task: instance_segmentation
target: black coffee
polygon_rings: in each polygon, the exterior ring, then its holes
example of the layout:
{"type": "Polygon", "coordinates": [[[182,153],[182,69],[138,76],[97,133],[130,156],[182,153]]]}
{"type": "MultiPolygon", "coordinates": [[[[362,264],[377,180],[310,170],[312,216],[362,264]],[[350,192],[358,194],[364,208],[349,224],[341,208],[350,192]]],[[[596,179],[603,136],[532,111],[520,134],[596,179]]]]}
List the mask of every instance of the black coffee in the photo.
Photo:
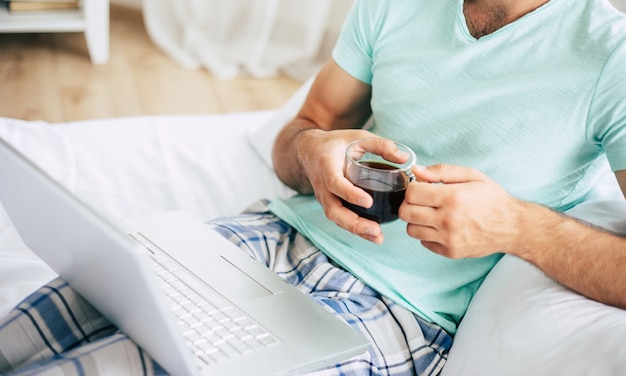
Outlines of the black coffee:
{"type": "MultiPolygon", "coordinates": [[[[360,216],[380,223],[389,222],[398,219],[398,214],[399,208],[404,200],[408,179],[405,173],[395,174],[385,174],[385,178],[378,177],[375,172],[370,174],[366,172],[356,173],[348,170],[348,178],[355,184],[367,192],[373,199],[373,204],[370,208],[366,208],[346,202],[342,200],[343,205],[360,216]]],[[[397,167],[380,162],[361,162],[361,164],[379,170],[392,170],[397,169],[397,167]]]]}

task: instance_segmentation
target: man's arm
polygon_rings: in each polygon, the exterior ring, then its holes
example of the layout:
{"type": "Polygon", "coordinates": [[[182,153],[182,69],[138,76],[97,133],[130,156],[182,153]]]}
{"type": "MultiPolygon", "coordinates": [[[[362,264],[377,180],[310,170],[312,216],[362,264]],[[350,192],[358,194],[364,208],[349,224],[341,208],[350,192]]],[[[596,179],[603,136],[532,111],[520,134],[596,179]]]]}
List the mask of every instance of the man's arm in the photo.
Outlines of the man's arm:
{"type": "MultiPolygon", "coordinates": [[[[344,177],[343,170],[346,145],[357,139],[376,136],[367,131],[360,129],[371,114],[370,102],[371,94],[371,87],[348,74],[331,59],[324,66],[318,74],[303,106],[296,118],[284,127],[275,140],[272,154],[275,171],[282,181],[300,193],[307,194],[313,193],[324,209],[325,215],[340,227],[375,243],[380,243],[384,240],[379,223],[359,217],[342,205],[340,198],[360,206],[371,207],[373,198],[363,190],[355,186],[344,177]]],[[[386,154],[392,158],[398,151],[393,141],[381,139],[372,152],[386,154]]]]}
{"type": "Polygon", "coordinates": [[[626,170],[621,170],[616,172],[615,173],[616,177],[619,185],[624,196],[626,199],[626,170]]]}
{"type": "Polygon", "coordinates": [[[626,238],[602,230],[580,221],[549,210],[536,204],[528,208],[523,229],[529,229],[528,240],[525,247],[518,249],[517,255],[533,264],[560,283],[592,299],[611,305],[626,309],[626,238]]]}
{"type": "MultiPolygon", "coordinates": [[[[411,183],[404,203],[400,210],[400,218],[408,222],[407,231],[409,235],[420,240],[424,246],[437,253],[451,258],[480,257],[499,252],[509,253],[529,261],[558,282],[592,299],[626,309],[626,238],[605,231],[540,205],[519,200],[511,196],[493,181],[478,171],[469,168],[445,165],[436,165],[414,171],[420,180],[433,183],[440,182],[444,184],[411,183]]],[[[616,174],[623,192],[626,192],[626,171],[620,171],[616,174]]]]}
{"type": "Polygon", "coordinates": [[[275,141],[272,154],[273,162],[278,177],[286,184],[300,193],[308,194],[313,193],[313,188],[306,173],[306,168],[311,156],[306,153],[310,150],[315,148],[315,138],[310,136],[320,136],[318,130],[355,129],[360,128],[371,114],[369,103],[371,88],[348,74],[331,59],[322,68],[318,74],[302,107],[294,120],[287,124],[278,135],[275,141]]]}
{"type": "MultiPolygon", "coordinates": [[[[519,255],[538,267],[554,279],[586,296],[604,303],[626,309],[626,238],[601,230],[577,220],[552,212],[547,212],[546,208],[536,207],[529,210],[530,215],[526,218],[528,222],[533,221],[533,216],[540,226],[535,226],[537,230],[544,229],[534,235],[538,238],[527,246],[527,251],[519,255]],[[542,240],[546,241],[546,247],[541,249],[540,244],[542,240]]],[[[626,170],[622,170],[615,173],[622,192],[626,197],[626,170]]],[[[531,232],[529,239],[533,236],[531,232]]],[[[531,226],[532,222],[526,225],[531,226]]]]}

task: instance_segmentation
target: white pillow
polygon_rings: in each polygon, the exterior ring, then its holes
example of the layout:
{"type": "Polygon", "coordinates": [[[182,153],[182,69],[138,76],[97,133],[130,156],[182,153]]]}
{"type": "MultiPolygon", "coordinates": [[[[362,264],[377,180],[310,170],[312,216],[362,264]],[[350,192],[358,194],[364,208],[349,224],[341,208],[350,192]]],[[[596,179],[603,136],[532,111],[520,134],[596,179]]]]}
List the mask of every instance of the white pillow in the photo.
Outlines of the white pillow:
{"type": "MultiPolygon", "coordinates": [[[[297,115],[305,100],[316,76],[313,76],[306,81],[293,95],[286,104],[281,107],[270,120],[265,123],[255,127],[251,128],[248,134],[248,140],[251,146],[267,165],[273,169],[273,163],[271,155],[274,141],[280,130],[297,115]]],[[[362,127],[364,129],[370,129],[373,124],[373,117],[370,117],[362,127]]]]}
{"type": "MultiPolygon", "coordinates": [[[[474,298],[461,324],[442,375],[609,375],[626,374],[626,311],[604,305],[586,298],[556,283],[535,267],[520,259],[507,255],[496,266],[488,276],[474,298]]],[[[582,203],[567,213],[620,233],[626,233],[626,204],[623,197],[608,199],[597,199],[582,203]]]]}
{"type": "Polygon", "coordinates": [[[313,76],[300,86],[300,87],[290,98],[287,103],[280,108],[268,121],[258,126],[251,128],[247,136],[248,141],[255,151],[269,167],[273,169],[273,164],[271,154],[274,141],[279,132],[287,122],[291,121],[296,116],[303,104],[313,83],[315,76],[313,76]]]}

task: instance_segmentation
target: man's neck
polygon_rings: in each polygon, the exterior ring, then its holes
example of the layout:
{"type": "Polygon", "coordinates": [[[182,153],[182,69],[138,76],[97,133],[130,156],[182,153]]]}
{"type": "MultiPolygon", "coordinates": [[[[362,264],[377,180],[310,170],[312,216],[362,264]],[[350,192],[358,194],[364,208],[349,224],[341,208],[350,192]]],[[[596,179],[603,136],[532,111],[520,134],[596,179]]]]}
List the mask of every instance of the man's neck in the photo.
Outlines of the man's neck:
{"type": "Polygon", "coordinates": [[[464,5],[464,13],[467,25],[470,32],[474,37],[478,38],[492,33],[504,26],[516,20],[538,8],[550,0],[465,0],[464,5]]]}

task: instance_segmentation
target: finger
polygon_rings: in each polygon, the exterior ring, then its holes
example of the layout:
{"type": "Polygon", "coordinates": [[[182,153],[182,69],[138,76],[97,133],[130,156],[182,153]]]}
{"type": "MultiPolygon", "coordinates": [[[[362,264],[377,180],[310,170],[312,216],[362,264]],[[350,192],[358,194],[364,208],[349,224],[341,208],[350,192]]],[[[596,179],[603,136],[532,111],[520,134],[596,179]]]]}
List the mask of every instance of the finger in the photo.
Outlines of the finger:
{"type": "Polygon", "coordinates": [[[334,222],[340,227],[366,240],[379,244],[383,243],[383,234],[380,226],[378,223],[359,216],[355,213],[344,207],[336,207],[332,206],[326,213],[328,218],[334,222]]]}
{"type": "Polygon", "coordinates": [[[317,198],[323,205],[325,214],[327,218],[335,223],[341,228],[372,242],[380,245],[383,241],[383,235],[380,225],[376,222],[360,217],[355,213],[345,207],[337,197],[331,194],[321,195],[317,198]]]}
{"type": "Polygon", "coordinates": [[[439,243],[439,234],[436,228],[429,226],[408,223],[406,227],[406,231],[409,236],[413,238],[417,239],[423,242],[435,242],[439,243]]]}
{"type": "Polygon", "coordinates": [[[327,184],[331,193],[334,195],[351,203],[366,208],[370,208],[373,204],[373,197],[361,188],[355,185],[342,175],[339,176],[335,176],[334,181],[327,184]]]}
{"type": "Polygon", "coordinates": [[[411,205],[422,206],[434,208],[439,208],[444,204],[446,195],[449,190],[447,186],[442,184],[434,184],[416,181],[409,184],[405,193],[405,198],[404,202],[411,205]]]}
{"type": "Polygon", "coordinates": [[[406,201],[400,206],[398,214],[400,219],[410,224],[424,226],[434,228],[439,228],[438,212],[436,208],[430,206],[416,205],[411,204],[406,201]]]}
{"type": "Polygon", "coordinates": [[[447,183],[445,184],[461,183],[473,181],[484,180],[485,176],[484,174],[477,170],[469,167],[445,164],[438,164],[430,166],[424,167],[419,166],[415,166],[412,171],[418,181],[421,181],[433,183],[447,183]]]}
{"type": "Polygon", "coordinates": [[[354,153],[350,156],[355,160],[358,160],[366,151],[380,156],[384,159],[388,161],[401,164],[406,162],[410,159],[410,154],[400,150],[394,141],[388,139],[377,137],[367,138],[359,141],[359,148],[353,148],[354,153]]]}
{"type": "Polygon", "coordinates": [[[380,226],[377,222],[366,219],[362,217],[358,217],[353,223],[353,229],[354,233],[364,239],[377,244],[383,244],[384,236],[380,226]]]}
{"type": "MultiPolygon", "coordinates": [[[[344,163],[343,158],[339,159],[335,158],[321,158],[317,165],[318,169],[322,171],[317,176],[316,182],[312,183],[315,193],[329,191],[332,195],[337,196],[353,204],[368,208],[373,204],[373,200],[369,194],[362,189],[353,184],[344,174],[343,165],[344,163]]],[[[317,199],[324,204],[321,200],[322,196],[317,199]]]]}
{"type": "Polygon", "coordinates": [[[421,241],[421,244],[426,248],[434,253],[438,254],[445,257],[451,257],[447,248],[443,245],[437,242],[421,241]]]}
{"type": "Polygon", "coordinates": [[[451,253],[449,249],[444,245],[444,243],[438,240],[439,234],[437,230],[431,227],[414,225],[409,224],[407,227],[407,234],[412,237],[419,240],[424,247],[433,252],[437,254],[441,255],[445,257],[451,257],[451,253]]]}

